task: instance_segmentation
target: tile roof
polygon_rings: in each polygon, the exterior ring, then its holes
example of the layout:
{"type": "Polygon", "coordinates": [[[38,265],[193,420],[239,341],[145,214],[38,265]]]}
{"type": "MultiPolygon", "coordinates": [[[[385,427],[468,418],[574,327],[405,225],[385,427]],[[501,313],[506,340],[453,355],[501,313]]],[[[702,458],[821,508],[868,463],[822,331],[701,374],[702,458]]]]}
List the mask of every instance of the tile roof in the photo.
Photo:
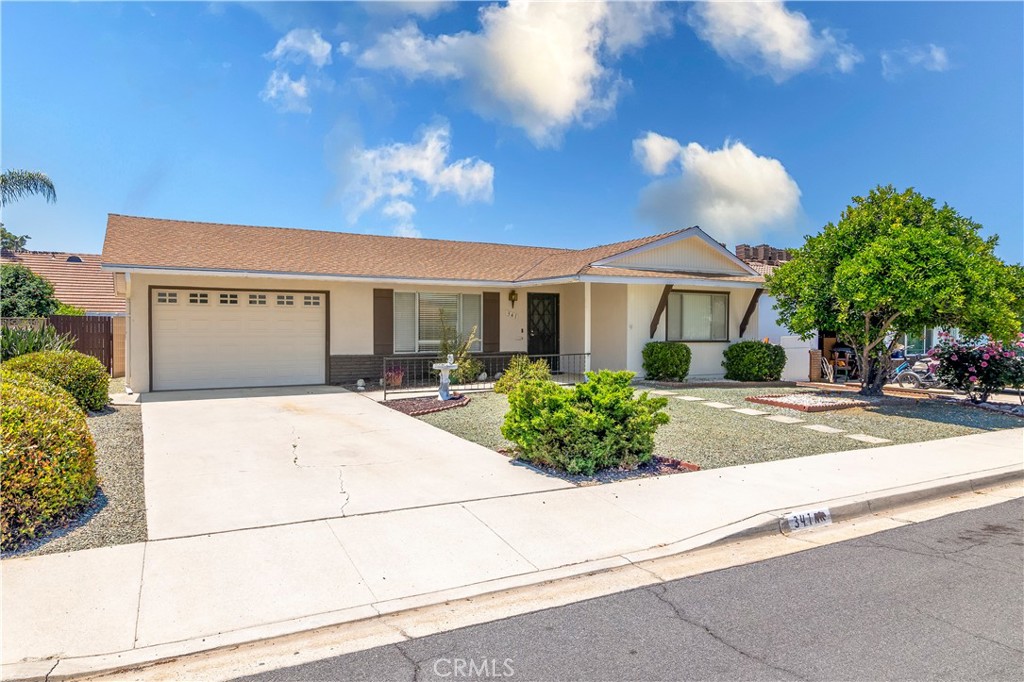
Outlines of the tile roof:
{"type": "Polygon", "coordinates": [[[126,309],[125,300],[114,295],[113,273],[100,270],[101,256],[96,254],[76,254],[72,253],[27,251],[12,254],[5,251],[1,260],[6,263],[15,262],[26,266],[35,273],[44,277],[53,284],[56,296],[61,302],[81,308],[87,312],[108,313],[123,313],[126,309]],[[71,257],[78,257],[82,262],[68,262],[71,257]]]}
{"type": "MultiPolygon", "coordinates": [[[[606,274],[606,268],[592,269],[590,263],[678,234],[680,230],[580,250],[370,235],[299,229],[232,225],[147,218],[109,214],[102,257],[104,264],[116,266],[353,276],[380,278],[523,282],[576,276],[583,273],[606,274]]],[[[653,273],[621,269],[631,277],[645,277],[653,273]]]]}
{"type": "Polygon", "coordinates": [[[745,261],[750,267],[763,276],[771,275],[783,263],[775,264],[768,264],[763,262],[750,260],[752,261],[745,261]]]}

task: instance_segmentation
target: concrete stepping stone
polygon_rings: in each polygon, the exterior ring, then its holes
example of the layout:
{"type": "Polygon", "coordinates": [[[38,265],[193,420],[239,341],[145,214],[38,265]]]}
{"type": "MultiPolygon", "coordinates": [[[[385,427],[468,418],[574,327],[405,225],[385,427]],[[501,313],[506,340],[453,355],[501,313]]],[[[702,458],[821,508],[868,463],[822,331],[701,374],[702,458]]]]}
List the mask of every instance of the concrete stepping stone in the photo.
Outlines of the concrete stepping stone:
{"type": "Polygon", "coordinates": [[[761,416],[769,414],[769,413],[763,411],[750,408],[739,408],[732,411],[745,415],[756,416],[761,416]]]}
{"type": "Polygon", "coordinates": [[[718,402],[702,402],[703,405],[717,409],[730,409],[735,407],[733,405],[719,402],[718,402]]]}
{"type": "Polygon", "coordinates": [[[846,434],[845,437],[856,441],[872,444],[891,443],[891,440],[863,434],[846,434]]]}
{"type": "Polygon", "coordinates": [[[839,429],[825,425],[817,424],[808,424],[801,427],[811,430],[818,431],[816,432],[831,434],[844,433],[844,429],[839,429]]]}
{"type": "Polygon", "coordinates": [[[792,424],[803,423],[805,420],[797,418],[783,415],[772,415],[765,418],[771,421],[786,424],[792,424]]]}
{"type": "Polygon", "coordinates": [[[705,399],[700,397],[684,395],[685,396],[676,396],[677,399],[685,401],[704,401],[705,399]]]}

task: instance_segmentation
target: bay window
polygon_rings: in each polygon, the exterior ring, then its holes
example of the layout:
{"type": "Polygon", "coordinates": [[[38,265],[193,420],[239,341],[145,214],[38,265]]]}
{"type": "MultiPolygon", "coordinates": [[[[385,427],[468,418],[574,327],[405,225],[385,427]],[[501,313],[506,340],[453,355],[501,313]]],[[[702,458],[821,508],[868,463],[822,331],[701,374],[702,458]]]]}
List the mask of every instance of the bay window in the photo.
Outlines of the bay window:
{"type": "Polygon", "coordinates": [[[722,293],[678,292],[674,291],[669,294],[667,316],[667,339],[671,341],[728,341],[728,294],[722,293]]]}
{"type": "Polygon", "coordinates": [[[394,297],[394,349],[396,353],[435,352],[439,349],[445,327],[451,333],[457,331],[461,338],[466,338],[475,327],[476,341],[469,347],[472,352],[482,351],[482,295],[423,292],[395,292],[394,297]]]}

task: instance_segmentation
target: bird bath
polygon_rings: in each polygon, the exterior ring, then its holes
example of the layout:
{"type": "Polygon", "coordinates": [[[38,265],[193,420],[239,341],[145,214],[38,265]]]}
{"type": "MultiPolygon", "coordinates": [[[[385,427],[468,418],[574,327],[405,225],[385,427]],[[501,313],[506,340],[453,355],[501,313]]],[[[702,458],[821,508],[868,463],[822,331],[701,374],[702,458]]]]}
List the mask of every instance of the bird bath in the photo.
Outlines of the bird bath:
{"type": "Polygon", "coordinates": [[[449,373],[458,368],[458,364],[454,362],[454,355],[448,354],[446,363],[434,363],[432,367],[436,370],[440,371],[440,384],[438,394],[438,401],[445,401],[452,398],[449,391],[450,383],[449,373]]]}

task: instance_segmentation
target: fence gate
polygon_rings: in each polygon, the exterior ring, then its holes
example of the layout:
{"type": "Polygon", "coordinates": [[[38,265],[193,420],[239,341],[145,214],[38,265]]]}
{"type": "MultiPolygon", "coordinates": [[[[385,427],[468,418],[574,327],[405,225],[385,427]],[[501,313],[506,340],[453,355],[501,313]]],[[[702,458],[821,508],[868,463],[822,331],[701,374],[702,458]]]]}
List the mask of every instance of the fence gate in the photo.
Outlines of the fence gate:
{"type": "Polygon", "coordinates": [[[49,322],[59,334],[69,334],[76,338],[74,349],[82,353],[93,356],[100,360],[109,371],[113,371],[113,337],[112,318],[105,316],[61,316],[55,315],[49,317],[49,322]]]}

